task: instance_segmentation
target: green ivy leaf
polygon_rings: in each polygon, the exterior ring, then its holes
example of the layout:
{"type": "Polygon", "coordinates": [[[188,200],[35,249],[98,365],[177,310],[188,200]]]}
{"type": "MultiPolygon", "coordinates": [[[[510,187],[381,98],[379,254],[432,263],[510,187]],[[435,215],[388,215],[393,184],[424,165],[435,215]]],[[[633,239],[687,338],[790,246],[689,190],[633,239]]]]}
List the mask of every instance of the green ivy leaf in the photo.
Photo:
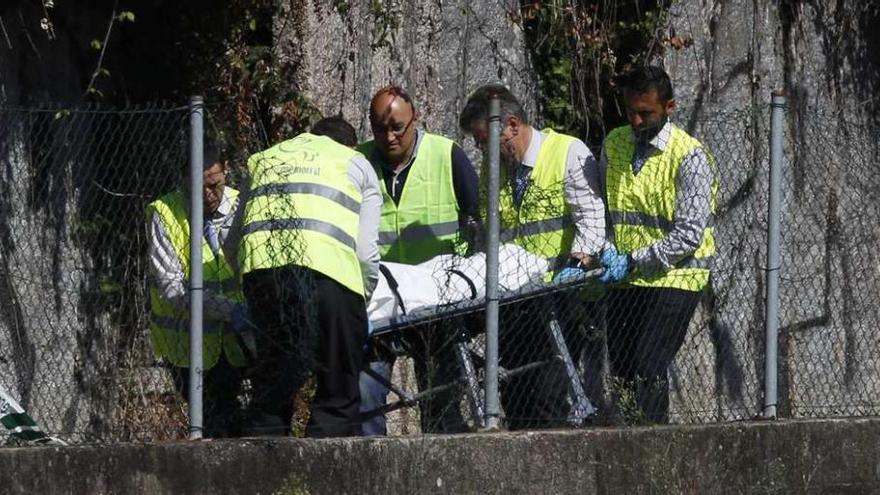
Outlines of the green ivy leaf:
{"type": "Polygon", "coordinates": [[[90,44],[91,48],[92,48],[96,50],[100,50],[102,48],[103,44],[100,40],[96,39],[93,39],[90,44]]]}

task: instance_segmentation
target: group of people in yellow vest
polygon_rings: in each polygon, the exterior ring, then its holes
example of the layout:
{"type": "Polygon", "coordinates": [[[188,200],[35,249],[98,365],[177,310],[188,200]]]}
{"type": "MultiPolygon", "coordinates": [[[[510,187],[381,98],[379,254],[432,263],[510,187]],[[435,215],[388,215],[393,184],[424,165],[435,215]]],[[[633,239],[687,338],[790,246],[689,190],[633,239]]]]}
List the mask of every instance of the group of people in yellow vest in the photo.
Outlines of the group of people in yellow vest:
{"type": "MultiPolygon", "coordinates": [[[[227,164],[213,146],[205,149],[204,315],[205,427],[207,436],[289,433],[294,396],[310,375],[316,377],[307,436],[381,435],[386,431],[382,417],[361,421],[360,410],[382,405],[388,390],[361,372],[366,367],[389,377],[393,357],[369,352],[366,305],[379,277],[379,260],[416,264],[442,254],[471,252],[483,248],[463,233],[485,217],[481,180],[462,148],[451,140],[425,131],[419,124],[416,104],[402,88],[390,85],[374,94],[369,115],[373,140],[358,146],[355,129],[339,117],[320,120],[310,130],[248,158],[249,179],[241,194],[225,184],[227,164]],[[239,400],[245,368],[254,396],[245,410],[239,400]]],[[[636,405],[648,421],[663,422],[668,414],[667,370],[684,340],[687,327],[709,278],[714,246],[713,223],[718,177],[713,157],[701,143],[667,120],[676,107],[670,78],[661,68],[645,65],[617,78],[630,124],[610,132],[598,160],[580,139],[532,127],[519,101],[505,86],[491,84],[471,94],[459,118],[460,128],[483,152],[488,141],[489,102],[497,97],[501,108],[501,238],[552,262],[548,280],[565,282],[585,268],[602,267],[602,301],[582,297],[578,305],[604,304],[610,373],[633,389],[636,405]]],[[[175,191],[149,204],[152,319],[152,340],[156,354],[169,365],[176,388],[186,397],[188,390],[188,216],[184,191],[175,191]]],[[[510,379],[501,396],[506,422],[510,428],[545,427],[563,423],[567,415],[566,384],[549,376],[525,373],[510,379]]],[[[501,366],[514,367],[549,349],[521,313],[541,314],[540,303],[524,303],[502,314],[499,339],[501,366]]],[[[419,384],[456,377],[449,342],[428,337],[444,333],[425,331],[424,355],[415,359],[419,384]]],[[[456,432],[466,429],[452,392],[421,406],[424,431],[456,432]]],[[[572,353],[585,351],[572,341],[572,353]]]]}

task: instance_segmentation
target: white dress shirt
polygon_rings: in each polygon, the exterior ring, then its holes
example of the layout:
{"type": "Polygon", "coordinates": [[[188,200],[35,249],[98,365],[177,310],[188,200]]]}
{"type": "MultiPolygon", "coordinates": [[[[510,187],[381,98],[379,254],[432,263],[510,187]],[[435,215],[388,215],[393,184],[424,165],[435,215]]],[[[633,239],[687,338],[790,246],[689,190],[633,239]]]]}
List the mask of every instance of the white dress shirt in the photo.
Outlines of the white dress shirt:
{"type": "MultiPolygon", "coordinates": [[[[168,235],[164,223],[158,213],[154,213],[150,222],[150,241],[148,251],[150,263],[150,272],[154,286],[164,300],[176,308],[183,310],[189,310],[190,298],[182,263],[168,235]]],[[[232,199],[228,193],[228,188],[224,188],[224,193],[217,211],[205,218],[206,223],[210,222],[216,230],[221,246],[227,237],[239,202],[232,199]]],[[[203,294],[203,310],[206,317],[216,320],[229,321],[235,302],[228,298],[219,290],[206,285],[203,294]]]]}
{"type": "MultiPolygon", "coordinates": [[[[595,255],[599,254],[605,243],[605,210],[597,160],[582,140],[574,139],[568,150],[564,183],[565,200],[571,211],[571,219],[575,229],[575,234],[571,251],[595,255]]],[[[531,127],[531,137],[521,164],[531,169],[535,167],[546,136],[537,129],[531,127]]]]}
{"type": "MultiPolygon", "coordinates": [[[[710,200],[713,182],[717,181],[715,170],[710,163],[708,154],[701,146],[688,153],[683,159],[676,178],[676,189],[675,212],[672,227],[663,239],[630,254],[636,266],[647,272],[672,269],[679,261],[694,254],[701,244],[705,229],[711,220],[710,200]]],[[[638,174],[646,159],[665,150],[671,136],[673,123],[667,122],[653,139],[649,141],[644,156],[634,156],[631,162],[634,174],[638,174]]],[[[604,152],[600,161],[601,176],[604,190],[607,167],[607,157],[604,152]]],[[[613,239],[613,232],[609,231],[608,235],[609,239],[613,239]]],[[[609,230],[614,227],[609,221],[609,230]]]]}
{"type": "Polygon", "coordinates": [[[358,235],[356,250],[361,266],[363,277],[366,301],[368,302],[378,281],[380,257],[378,243],[378,234],[383,203],[383,199],[378,176],[369,161],[363,155],[358,155],[351,160],[347,173],[349,179],[361,192],[362,196],[359,215],[358,235]]]}

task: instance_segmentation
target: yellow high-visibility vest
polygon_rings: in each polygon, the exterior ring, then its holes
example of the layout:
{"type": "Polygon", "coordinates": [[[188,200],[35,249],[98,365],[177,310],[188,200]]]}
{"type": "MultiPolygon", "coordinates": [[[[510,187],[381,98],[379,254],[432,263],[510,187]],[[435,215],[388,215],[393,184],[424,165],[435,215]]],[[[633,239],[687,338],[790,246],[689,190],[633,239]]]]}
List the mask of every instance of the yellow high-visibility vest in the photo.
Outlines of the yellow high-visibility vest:
{"type": "Polygon", "coordinates": [[[251,156],[248,160],[251,188],[245,207],[239,256],[241,274],[256,270],[294,265],[310,268],[327,276],[364,297],[362,274],[356,250],[362,194],[349,179],[347,174],[351,159],[360,154],[354,150],[337,143],[328,137],[305,133],[251,156]]]}
{"type": "MultiPolygon", "coordinates": [[[[162,298],[155,286],[150,291],[152,315],[151,320],[151,339],[155,354],[175,366],[188,368],[190,347],[189,332],[189,311],[178,309],[162,298]]],[[[154,215],[158,215],[182,266],[186,283],[190,281],[190,228],[183,192],[177,191],[166,195],[149,204],[147,208],[148,220],[154,215]]],[[[236,337],[226,322],[211,319],[206,315],[203,324],[203,367],[208,370],[216,364],[222,351],[232,366],[243,366],[245,362],[244,355],[236,337]]],[[[215,255],[202,235],[203,282],[205,287],[220,291],[234,303],[244,302],[232,270],[221,252],[215,255]]],[[[224,192],[234,202],[238,202],[238,191],[226,186],[224,192]]]]}
{"type": "MultiPolygon", "coordinates": [[[[606,196],[610,220],[613,226],[616,246],[619,252],[630,253],[660,241],[667,235],[674,222],[676,201],[676,180],[679,168],[687,155],[696,148],[703,148],[714,171],[714,158],[699,141],[673,125],[669,141],[660,153],[653,153],[645,162],[637,176],[633,174],[631,163],[635,150],[635,143],[630,126],[614,129],[606,139],[605,150],[608,162],[606,177],[606,196]]],[[[707,285],[710,274],[710,264],[715,252],[714,228],[711,221],[704,230],[700,245],[693,255],[682,260],[671,270],[655,273],[634,273],[625,281],[634,286],[675,288],[692,291],[700,291],[707,285]]],[[[710,202],[711,214],[714,217],[718,183],[713,179],[710,202]]]]}
{"type": "MultiPolygon", "coordinates": [[[[542,131],[544,138],[536,163],[530,174],[530,183],[518,208],[515,204],[508,173],[504,166],[501,170],[501,185],[499,201],[499,208],[501,224],[501,242],[512,242],[532,253],[550,261],[551,270],[547,277],[551,278],[554,271],[569,257],[575,232],[571,219],[570,207],[565,200],[564,183],[569,148],[576,138],[546,129],[542,131]]],[[[481,180],[485,191],[487,174],[483,173],[481,180]]],[[[484,202],[487,194],[481,194],[484,202]]]]}
{"type": "MultiPolygon", "coordinates": [[[[441,136],[424,133],[419,144],[417,155],[409,170],[399,204],[395,204],[385,185],[382,167],[377,164],[372,164],[379,177],[383,196],[383,206],[379,234],[380,255],[383,260],[411,264],[418,264],[441,254],[453,253],[457,249],[459,225],[459,209],[453,185],[451,156],[453,141],[441,136]]],[[[357,148],[368,157],[375,151],[375,142],[368,141],[357,148]]]]}

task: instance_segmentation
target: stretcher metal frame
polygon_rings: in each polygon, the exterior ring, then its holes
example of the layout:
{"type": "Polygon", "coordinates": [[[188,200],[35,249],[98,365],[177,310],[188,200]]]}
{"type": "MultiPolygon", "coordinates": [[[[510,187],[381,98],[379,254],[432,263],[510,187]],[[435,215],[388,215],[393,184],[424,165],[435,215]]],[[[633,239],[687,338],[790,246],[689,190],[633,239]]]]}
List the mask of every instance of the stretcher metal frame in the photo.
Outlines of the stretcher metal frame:
{"type": "MultiPolygon", "coordinates": [[[[403,332],[428,324],[445,320],[452,320],[454,336],[452,340],[460,375],[457,380],[431,387],[414,394],[395,385],[366,365],[363,371],[396,395],[398,399],[377,408],[360,413],[363,420],[388,413],[405,407],[412,407],[427,398],[452,388],[464,388],[469,402],[472,419],[477,428],[485,428],[485,413],[482,381],[478,371],[482,366],[482,358],[471,351],[469,345],[473,337],[466,327],[464,317],[482,311],[486,305],[486,298],[462,301],[406,312],[399,299],[404,315],[372,321],[374,329],[370,337],[371,344],[389,349],[397,356],[407,355],[403,332]]],[[[568,383],[568,393],[572,408],[566,421],[573,426],[581,426],[598,411],[587,397],[584,385],[564,338],[556,313],[556,308],[552,308],[545,328],[549,332],[555,353],[552,358],[528,363],[511,369],[499,368],[499,379],[503,382],[512,377],[534,369],[558,363],[564,367],[568,383]]],[[[501,307],[528,300],[581,289],[591,278],[601,275],[602,269],[585,271],[581,276],[574,280],[556,284],[527,288],[502,294],[499,303],[501,307]]]]}

